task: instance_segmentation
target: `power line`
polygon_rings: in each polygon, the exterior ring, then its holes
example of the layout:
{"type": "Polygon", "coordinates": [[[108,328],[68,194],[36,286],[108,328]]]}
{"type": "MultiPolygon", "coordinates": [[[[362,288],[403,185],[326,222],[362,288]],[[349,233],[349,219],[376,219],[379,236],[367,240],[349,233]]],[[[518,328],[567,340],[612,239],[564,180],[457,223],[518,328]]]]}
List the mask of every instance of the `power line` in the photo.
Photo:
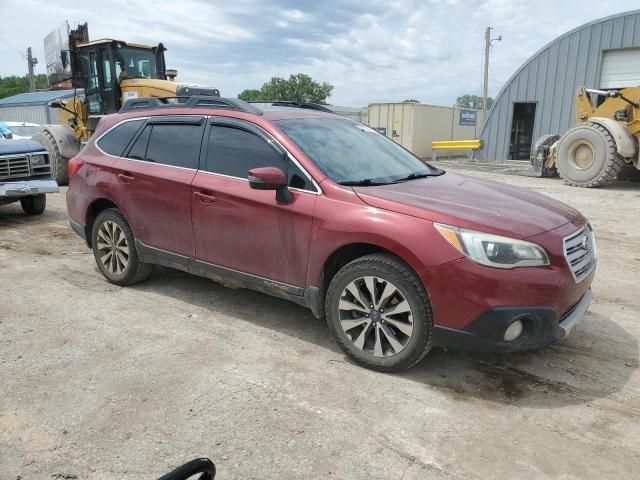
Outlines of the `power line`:
{"type": "Polygon", "coordinates": [[[20,50],[10,44],[4,40],[5,39],[0,38],[0,42],[4,43],[4,44],[18,53],[23,59],[26,58],[25,53],[20,50]]]}

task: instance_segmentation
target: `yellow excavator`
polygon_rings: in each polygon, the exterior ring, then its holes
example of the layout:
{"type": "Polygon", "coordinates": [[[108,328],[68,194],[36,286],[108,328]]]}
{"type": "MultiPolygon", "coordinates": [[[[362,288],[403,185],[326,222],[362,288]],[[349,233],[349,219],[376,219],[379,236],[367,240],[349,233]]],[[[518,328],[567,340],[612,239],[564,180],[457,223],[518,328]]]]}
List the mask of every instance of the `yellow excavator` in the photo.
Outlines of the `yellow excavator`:
{"type": "Polygon", "coordinates": [[[130,99],[146,97],[181,97],[195,95],[220,96],[217,89],[188,84],[180,84],[167,78],[163,45],[151,46],[110,39],[89,41],[87,23],[69,31],[67,40],[66,33],[55,31],[45,38],[45,50],[50,84],[71,86],[78,94],[65,101],[52,102],[50,106],[59,110],[59,120],[61,124],[45,126],[32,137],[44,146],[50,154],[53,176],[60,185],[68,183],[67,167],[68,160],[77,154],[95,130],[101,117],[118,111],[124,102],[130,99]],[[57,38],[52,48],[51,37],[57,38]],[[54,67],[50,72],[50,60],[54,67]]]}
{"type": "Polygon", "coordinates": [[[540,176],[551,176],[557,173],[569,185],[581,187],[599,187],[614,181],[624,169],[629,169],[637,174],[640,169],[640,87],[631,87],[618,90],[602,90],[590,89],[579,86],[576,95],[576,125],[562,135],[546,135],[538,139],[532,150],[531,163],[540,176]]]}

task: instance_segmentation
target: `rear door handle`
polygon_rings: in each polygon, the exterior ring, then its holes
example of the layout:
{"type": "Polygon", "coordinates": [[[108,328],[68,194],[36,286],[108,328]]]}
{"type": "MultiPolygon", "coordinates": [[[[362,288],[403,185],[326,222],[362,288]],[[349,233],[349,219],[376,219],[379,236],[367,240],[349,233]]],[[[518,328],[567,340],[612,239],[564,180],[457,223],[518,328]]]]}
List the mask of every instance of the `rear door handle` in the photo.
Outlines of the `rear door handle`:
{"type": "Polygon", "coordinates": [[[212,195],[201,192],[194,192],[194,196],[202,203],[206,204],[210,204],[216,201],[216,197],[212,195]]]}
{"type": "Polygon", "coordinates": [[[135,177],[132,176],[127,174],[118,174],[117,176],[119,180],[126,184],[131,183],[135,181],[135,177]]]}

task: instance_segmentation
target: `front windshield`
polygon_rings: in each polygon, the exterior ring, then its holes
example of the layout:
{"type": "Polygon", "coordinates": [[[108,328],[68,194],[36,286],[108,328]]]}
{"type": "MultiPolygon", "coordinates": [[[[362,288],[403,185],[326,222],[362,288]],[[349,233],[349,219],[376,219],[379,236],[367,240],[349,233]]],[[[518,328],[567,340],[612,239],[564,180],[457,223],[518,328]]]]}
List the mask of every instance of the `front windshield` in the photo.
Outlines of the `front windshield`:
{"type": "Polygon", "coordinates": [[[426,175],[441,173],[430,167],[386,137],[368,127],[346,119],[336,118],[315,118],[313,119],[290,119],[276,121],[277,125],[301,148],[328,177],[339,183],[388,183],[397,181],[413,174],[426,175]]]}
{"type": "Polygon", "coordinates": [[[120,76],[122,71],[127,78],[156,78],[156,65],[155,56],[151,50],[128,47],[123,47],[116,50],[116,75],[120,76]]]}
{"type": "Polygon", "coordinates": [[[13,133],[15,135],[25,137],[31,137],[35,132],[39,130],[39,126],[11,126],[10,129],[13,133]]]}

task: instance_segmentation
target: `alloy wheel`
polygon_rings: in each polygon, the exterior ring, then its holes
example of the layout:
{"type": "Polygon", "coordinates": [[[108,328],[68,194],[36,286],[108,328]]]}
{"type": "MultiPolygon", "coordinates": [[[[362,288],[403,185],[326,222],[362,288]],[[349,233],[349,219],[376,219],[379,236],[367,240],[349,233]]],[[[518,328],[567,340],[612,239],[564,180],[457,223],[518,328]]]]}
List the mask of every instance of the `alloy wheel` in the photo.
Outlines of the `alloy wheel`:
{"type": "Polygon", "coordinates": [[[406,347],[412,336],[414,326],[413,315],[410,304],[400,290],[391,282],[383,278],[372,276],[365,276],[351,281],[344,289],[340,297],[338,308],[338,316],[342,329],[355,347],[376,357],[388,357],[398,354],[406,347]]]}
{"type": "Polygon", "coordinates": [[[100,261],[105,268],[113,274],[122,274],[127,268],[129,264],[129,245],[126,236],[120,227],[114,222],[109,220],[102,223],[97,233],[97,248],[100,261]]]}

